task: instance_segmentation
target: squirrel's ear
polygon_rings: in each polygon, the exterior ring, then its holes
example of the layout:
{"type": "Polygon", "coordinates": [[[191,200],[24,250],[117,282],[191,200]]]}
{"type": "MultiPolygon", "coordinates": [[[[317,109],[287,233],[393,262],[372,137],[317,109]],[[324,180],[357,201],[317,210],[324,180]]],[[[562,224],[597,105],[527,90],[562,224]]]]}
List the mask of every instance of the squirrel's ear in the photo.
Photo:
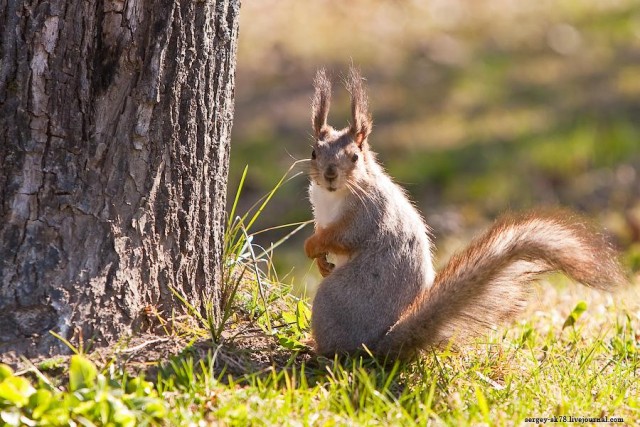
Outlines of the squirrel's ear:
{"type": "Polygon", "coordinates": [[[357,144],[360,148],[366,140],[372,129],[372,120],[368,108],[368,97],[363,85],[363,79],[359,71],[352,65],[349,72],[349,76],[346,83],[347,88],[351,95],[352,118],[353,122],[351,125],[350,130],[357,144]]]}
{"type": "Polygon", "coordinates": [[[321,139],[322,134],[326,131],[328,115],[331,97],[331,83],[327,77],[325,69],[322,68],[317,71],[314,81],[314,85],[315,91],[312,103],[312,125],[316,138],[321,139]]]}

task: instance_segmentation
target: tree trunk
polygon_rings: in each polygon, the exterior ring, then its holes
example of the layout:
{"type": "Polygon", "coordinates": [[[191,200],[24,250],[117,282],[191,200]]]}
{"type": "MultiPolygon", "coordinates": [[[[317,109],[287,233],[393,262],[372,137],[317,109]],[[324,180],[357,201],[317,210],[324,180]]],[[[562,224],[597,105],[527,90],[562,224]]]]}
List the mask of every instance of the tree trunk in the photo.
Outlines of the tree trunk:
{"type": "Polygon", "coordinates": [[[91,338],[101,344],[112,342],[142,326],[145,306],[154,305],[168,317],[177,303],[170,287],[185,295],[196,308],[211,300],[218,317],[229,144],[232,120],[239,0],[0,0],[1,61],[0,66],[0,355],[45,355],[64,351],[64,345],[49,333],[50,329],[67,338],[81,331],[85,341],[91,338]]]}

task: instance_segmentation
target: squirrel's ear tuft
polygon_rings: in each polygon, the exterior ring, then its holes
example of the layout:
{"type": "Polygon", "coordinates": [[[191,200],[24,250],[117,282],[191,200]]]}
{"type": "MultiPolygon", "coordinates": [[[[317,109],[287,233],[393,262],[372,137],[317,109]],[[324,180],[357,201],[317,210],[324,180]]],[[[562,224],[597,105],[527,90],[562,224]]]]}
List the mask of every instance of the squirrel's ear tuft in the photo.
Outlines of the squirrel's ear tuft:
{"type": "Polygon", "coordinates": [[[350,131],[353,135],[357,145],[361,148],[371,131],[373,123],[368,108],[368,97],[363,84],[363,79],[359,70],[352,65],[350,68],[349,75],[346,84],[347,88],[351,95],[352,118],[353,122],[350,127],[350,131]]]}
{"type": "Polygon", "coordinates": [[[314,85],[315,91],[312,103],[312,125],[316,138],[321,139],[321,137],[326,131],[328,114],[330,105],[331,95],[331,83],[327,77],[325,69],[323,67],[317,71],[314,81],[314,85]]]}

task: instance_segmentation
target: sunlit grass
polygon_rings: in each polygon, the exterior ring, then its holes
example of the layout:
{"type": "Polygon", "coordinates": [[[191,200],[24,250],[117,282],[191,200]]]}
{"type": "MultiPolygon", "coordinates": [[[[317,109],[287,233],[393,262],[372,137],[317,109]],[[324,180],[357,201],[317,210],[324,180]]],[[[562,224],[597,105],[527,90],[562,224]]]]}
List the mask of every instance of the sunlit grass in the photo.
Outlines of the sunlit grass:
{"type": "Polygon", "coordinates": [[[213,361],[209,359],[194,367],[191,362],[183,361],[169,369],[158,384],[171,384],[170,403],[181,410],[171,412],[176,424],[205,419],[236,425],[258,424],[263,425],[425,425],[433,421],[451,425],[472,425],[484,422],[494,425],[519,424],[527,417],[559,416],[622,417],[627,425],[640,420],[640,363],[638,337],[639,323],[637,302],[626,305],[621,302],[637,295],[637,289],[614,296],[587,291],[572,285],[548,289],[549,283],[525,319],[506,329],[502,329],[466,347],[432,350],[413,363],[392,363],[382,366],[376,361],[359,358],[337,359],[322,359],[273,367],[264,371],[216,378],[211,369],[213,361]],[[575,315],[575,325],[567,326],[576,306],[587,307],[583,313],[575,315]]]}
{"type": "MultiPolygon", "coordinates": [[[[154,375],[121,357],[129,350],[118,347],[113,354],[76,355],[69,366],[58,358],[14,374],[0,365],[0,417],[8,425],[68,425],[71,421],[85,425],[217,425],[437,425],[520,424],[530,417],[620,417],[627,426],[640,421],[640,297],[637,285],[624,287],[614,294],[592,291],[557,276],[535,288],[529,309],[517,323],[496,329],[462,347],[453,345],[426,350],[416,361],[404,362],[358,357],[322,358],[310,354],[304,342],[309,333],[310,308],[308,302],[293,295],[290,277],[278,275],[270,258],[278,254],[258,247],[244,225],[252,226],[274,193],[270,192],[247,214],[238,215],[234,201],[229,217],[231,222],[226,241],[227,266],[239,272],[242,281],[229,274],[233,292],[227,295],[223,324],[218,324],[189,306],[187,298],[181,298],[185,314],[165,321],[168,326],[179,322],[179,327],[165,327],[168,337],[180,338],[186,347],[179,354],[143,364],[157,367],[154,375]]],[[[284,175],[275,188],[287,181],[284,175]]]]}

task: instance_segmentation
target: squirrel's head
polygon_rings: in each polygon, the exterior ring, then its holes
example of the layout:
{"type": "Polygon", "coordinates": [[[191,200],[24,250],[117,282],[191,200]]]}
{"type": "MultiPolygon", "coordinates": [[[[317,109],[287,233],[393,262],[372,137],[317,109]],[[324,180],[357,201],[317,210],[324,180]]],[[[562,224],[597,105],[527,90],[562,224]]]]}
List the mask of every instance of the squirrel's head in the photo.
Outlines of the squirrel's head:
{"type": "Polygon", "coordinates": [[[372,129],[372,122],[368,109],[368,99],[362,83],[362,78],[358,70],[352,66],[346,83],[347,89],[351,95],[352,123],[343,129],[337,130],[327,124],[331,95],[331,84],[327,77],[324,69],[318,70],[314,82],[315,93],[312,104],[312,123],[315,140],[311,154],[309,173],[311,180],[329,191],[335,191],[349,189],[353,185],[358,186],[357,181],[367,175],[367,162],[371,160],[372,154],[369,150],[367,139],[372,129]]]}

